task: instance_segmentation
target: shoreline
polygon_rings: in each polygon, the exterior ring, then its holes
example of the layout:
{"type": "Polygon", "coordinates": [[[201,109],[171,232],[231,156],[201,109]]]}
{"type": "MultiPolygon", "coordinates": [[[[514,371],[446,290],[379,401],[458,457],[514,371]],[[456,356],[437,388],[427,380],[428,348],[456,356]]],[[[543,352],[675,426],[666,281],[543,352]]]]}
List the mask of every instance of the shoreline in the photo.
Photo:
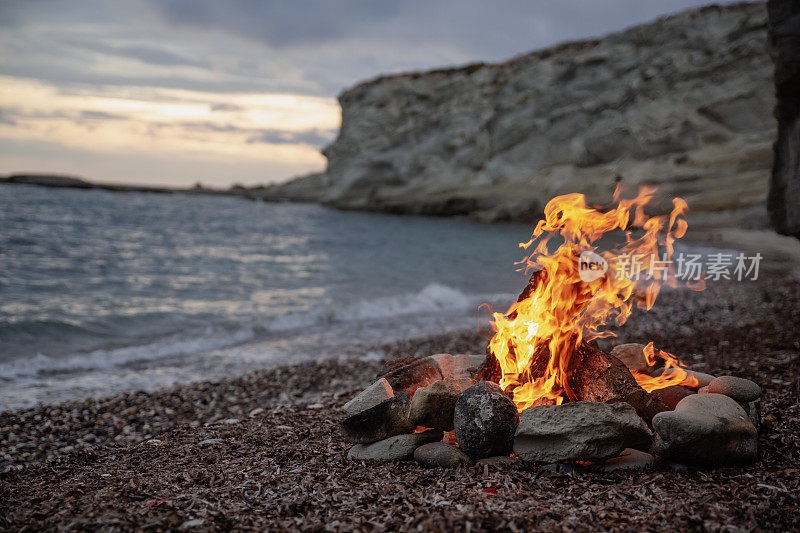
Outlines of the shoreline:
{"type": "MultiPolygon", "coordinates": [[[[28,458],[7,451],[14,440],[15,426],[30,426],[52,414],[56,419],[66,416],[84,421],[74,427],[61,425],[64,441],[58,440],[48,448],[73,452],[69,439],[77,438],[72,430],[107,424],[100,419],[110,414],[113,423],[107,429],[114,442],[138,442],[186,424],[197,426],[231,418],[246,417],[252,409],[257,409],[264,395],[259,392],[246,400],[246,395],[264,381],[290,375],[282,389],[269,385],[268,401],[316,403],[326,394],[333,398],[349,398],[371,382],[384,360],[401,355],[425,356],[437,353],[484,353],[491,335],[489,328],[470,328],[398,340],[365,347],[359,356],[326,357],[295,362],[287,361],[208,380],[193,380],[151,390],[127,390],[111,395],[97,395],[0,411],[0,451],[0,470],[48,458],[40,449],[28,458]],[[145,412],[160,413],[158,421],[138,421],[140,429],[119,431],[117,415],[129,416],[133,405],[146,406],[145,412]],[[198,404],[173,410],[157,406],[162,398],[195,398],[198,404]],[[343,372],[335,381],[315,383],[306,367],[322,372],[343,372]],[[202,398],[225,396],[219,391],[231,391],[239,399],[231,406],[202,398]],[[299,379],[303,385],[292,385],[299,379]]],[[[800,332],[794,331],[794,325],[800,317],[800,287],[789,277],[741,284],[730,282],[713,285],[702,291],[674,291],[662,293],[651,312],[636,311],[622,328],[611,328],[617,335],[614,343],[654,341],[656,347],[669,351],[697,370],[705,372],[738,372],[770,388],[750,372],[760,369],[759,361],[737,362],[726,352],[733,338],[750,349],[774,353],[774,359],[785,365],[800,365],[800,332]],[[743,316],[738,310],[747,308],[750,312],[743,316]],[[707,324],[715,324],[714,330],[706,330],[707,324]]],[[[785,375],[786,383],[800,388],[800,372],[785,375]]],[[[107,440],[95,434],[79,447],[107,440]]]]}
{"type": "Polygon", "coordinates": [[[407,339],[369,348],[364,352],[381,351],[387,355],[382,358],[330,358],[272,365],[219,379],[180,383],[151,391],[137,390],[124,391],[114,395],[94,396],[26,407],[13,408],[0,411],[0,472],[11,470],[25,464],[47,461],[101,444],[138,443],[181,426],[198,427],[234,418],[245,418],[265,400],[290,405],[297,403],[315,403],[324,398],[346,398],[355,394],[377,373],[384,360],[399,355],[427,355],[441,351],[462,352],[473,349],[488,338],[488,330],[460,330],[437,335],[407,339]],[[7,451],[15,440],[14,433],[22,425],[34,426],[39,422],[45,423],[48,417],[52,419],[67,419],[83,421],[74,426],[62,425],[60,431],[62,437],[15,458],[10,456],[18,450],[7,451]],[[204,397],[215,398],[235,394],[238,400],[234,405],[220,406],[204,397]],[[191,397],[195,402],[193,406],[182,405],[178,410],[170,406],[176,397],[184,403],[191,397]],[[313,375],[318,373],[337,375],[329,381],[314,382],[313,375]],[[259,392],[248,398],[245,393],[259,388],[266,380],[268,393],[259,392]],[[81,435],[75,434],[87,429],[89,423],[106,436],[86,431],[81,435]],[[328,395],[330,386],[344,388],[328,395]],[[147,421],[140,419],[145,412],[154,418],[147,421]],[[124,419],[136,423],[119,425],[124,419]],[[284,383],[284,388],[276,387],[276,383],[284,383]]]}
{"type": "MultiPolygon", "coordinates": [[[[188,385],[245,374],[253,370],[289,365],[300,356],[304,361],[348,357],[363,357],[371,352],[373,357],[387,350],[373,340],[328,346],[321,352],[310,345],[301,346],[290,340],[276,352],[266,343],[277,342],[271,338],[255,336],[193,355],[178,355],[154,358],[143,352],[141,363],[135,359],[84,371],[58,367],[54,375],[25,374],[18,385],[12,380],[7,383],[5,401],[0,402],[0,412],[31,407],[50,406],[65,402],[109,397],[117,391],[134,391],[141,387],[153,392],[170,388],[175,384],[188,385]]],[[[763,280],[794,280],[800,283],[800,245],[794,238],[781,236],[771,232],[737,230],[729,228],[714,230],[691,230],[685,244],[700,251],[706,246],[725,251],[741,251],[750,256],[759,253],[763,254],[759,275],[763,280]]],[[[414,327],[392,328],[391,341],[404,337],[411,343],[418,337],[444,331],[444,325],[424,328],[418,323],[424,316],[401,315],[394,320],[414,320],[414,327]],[[392,334],[403,329],[401,336],[392,334]]],[[[650,314],[636,318],[635,314],[632,322],[646,324],[654,312],[663,317],[672,308],[676,314],[682,311],[677,307],[664,307],[665,299],[663,293],[650,314]]],[[[451,316],[446,330],[460,336],[465,326],[451,316]]],[[[637,342],[644,338],[630,333],[630,324],[621,329],[622,339],[627,335],[637,342]]],[[[347,321],[338,325],[340,336],[347,333],[347,321]]],[[[130,349],[146,350],[148,345],[119,348],[123,351],[130,349]]],[[[710,306],[715,304],[710,296],[700,295],[710,306]]],[[[513,301],[515,295],[508,293],[508,303],[513,301]]],[[[64,363],[56,358],[52,364],[64,363]]]]}

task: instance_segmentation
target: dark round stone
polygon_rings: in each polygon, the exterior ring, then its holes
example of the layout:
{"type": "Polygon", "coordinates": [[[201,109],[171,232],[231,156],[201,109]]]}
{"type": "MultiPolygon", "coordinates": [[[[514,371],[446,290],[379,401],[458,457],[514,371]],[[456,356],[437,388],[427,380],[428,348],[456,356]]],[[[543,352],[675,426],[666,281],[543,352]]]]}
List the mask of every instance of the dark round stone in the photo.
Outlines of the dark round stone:
{"type": "Polygon", "coordinates": [[[481,381],[464,391],[456,402],[454,420],[456,439],[461,450],[474,460],[486,457],[511,454],[515,432],[519,422],[519,416],[516,406],[495,382],[481,381]]]}

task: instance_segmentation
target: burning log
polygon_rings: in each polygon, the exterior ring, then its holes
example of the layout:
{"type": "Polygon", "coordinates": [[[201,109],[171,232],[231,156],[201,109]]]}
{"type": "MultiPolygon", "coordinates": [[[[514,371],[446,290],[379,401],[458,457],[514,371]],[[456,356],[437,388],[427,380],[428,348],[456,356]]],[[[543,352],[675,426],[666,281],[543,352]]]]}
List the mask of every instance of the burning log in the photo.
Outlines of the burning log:
{"type": "MultiPolygon", "coordinates": [[[[567,401],[589,401],[607,403],[626,402],[633,406],[641,418],[650,424],[654,415],[669,409],[663,402],[647,393],[637,382],[626,365],[615,357],[604,352],[594,345],[584,341],[570,354],[566,372],[567,377],[564,387],[567,401]]],[[[534,379],[542,378],[545,374],[551,358],[547,345],[542,343],[538,348],[528,367],[529,376],[534,379]]],[[[503,372],[499,361],[489,347],[486,360],[478,372],[478,379],[500,382],[503,372]]],[[[517,303],[523,302],[531,298],[546,280],[545,271],[536,271],[531,277],[528,284],[518,298],[517,303]]],[[[556,403],[552,398],[542,397],[531,405],[547,405],[556,403]]],[[[508,344],[508,352],[512,357],[516,357],[514,344],[508,344]]],[[[510,322],[517,318],[516,307],[507,317],[510,322]]]]}
{"type": "MultiPolygon", "coordinates": [[[[519,245],[524,248],[535,247],[521,263],[534,272],[524,291],[506,313],[493,313],[492,326],[495,333],[489,344],[490,357],[481,370],[478,377],[498,381],[503,389],[511,393],[519,411],[537,405],[560,404],[565,401],[629,402],[648,423],[656,413],[666,409],[665,405],[649,395],[647,391],[683,382],[685,372],[663,378],[633,376],[625,364],[587,342],[603,336],[604,327],[613,322],[619,327],[625,322],[635,306],[649,309],[670,272],[669,259],[673,250],[673,242],[685,233],[687,223],[681,218],[687,207],[679,197],[673,200],[674,209],[667,215],[648,217],[644,210],[654,198],[655,189],[643,188],[635,199],[620,200],[616,208],[601,210],[587,204],[583,195],[575,194],[554,198],[545,208],[545,218],[538,223],[530,241],[519,245]],[[625,231],[625,242],[609,251],[599,252],[595,242],[609,231],[625,231]],[[645,279],[627,275],[627,263],[633,258],[648,272],[645,279]],[[556,235],[564,240],[554,252],[547,242],[556,235]],[[641,237],[634,237],[629,229],[632,225],[646,230],[641,237]],[[655,257],[668,266],[656,269],[655,257]]],[[[655,351],[650,343],[644,353],[646,366],[655,366],[657,357],[667,359],[670,366],[679,367],[680,363],[669,354],[655,351]]]]}
{"type": "MultiPolygon", "coordinates": [[[[623,363],[613,356],[588,343],[583,343],[570,359],[567,383],[567,401],[589,401],[607,403],[625,402],[630,404],[649,425],[656,413],[670,410],[662,401],[652,396],[639,386],[629,369],[623,363]]],[[[502,375],[500,365],[495,356],[489,353],[485,362],[479,371],[478,379],[499,382],[502,375]]],[[[536,378],[542,377],[550,355],[542,349],[540,355],[536,357],[531,368],[531,375],[536,378]]],[[[545,405],[554,403],[543,398],[535,405],[545,405]]]]}
{"type": "MultiPolygon", "coordinates": [[[[496,357],[492,352],[490,346],[487,346],[487,356],[485,360],[478,370],[476,377],[477,380],[484,380],[499,383],[502,376],[502,369],[499,362],[496,357]]],[[[535,271],[524,289],[517,299],[517,303],[522,302],[530,297],[535,291],[541,279],[541,271],[535,271]]],[[[517,317],[517,312],[515,308],[507,317],[512,320],[517,317]]]]}
{"type": "Polygon", "coordinates": [[[614,357],[589,344],[583,343],[571,359],[567,382],[569,392],[578,400],[608,403],[625,402],[632,406],[640,417],[650,424],[655,414],[669,409],[662,401],[652,396],[640,387],[626,365],[614,357]]]}

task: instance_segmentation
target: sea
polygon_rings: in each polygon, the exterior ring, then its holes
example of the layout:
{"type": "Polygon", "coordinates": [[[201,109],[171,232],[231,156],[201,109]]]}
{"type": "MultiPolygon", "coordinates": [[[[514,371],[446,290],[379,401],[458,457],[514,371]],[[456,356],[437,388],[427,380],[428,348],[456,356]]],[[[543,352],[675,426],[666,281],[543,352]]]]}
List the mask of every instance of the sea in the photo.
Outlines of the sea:
{"type": "Polygon", "coordinates": [[[505,310],[526,283],[516,263],[524,255],[517,243],[528,240],[533,227],[517,224],[482,224],[466,220],[342,212],[316,205],[256,202],[236,197],[186,194],[125,193],[0,184],[0,411],[79,398],[106,396],[129,390],[150,390],[186,382],[217,379],[259,368],[329,358],[378,358],[384,355],[378,346],[398,340],[485,326],[490,308],[505,310]]]}

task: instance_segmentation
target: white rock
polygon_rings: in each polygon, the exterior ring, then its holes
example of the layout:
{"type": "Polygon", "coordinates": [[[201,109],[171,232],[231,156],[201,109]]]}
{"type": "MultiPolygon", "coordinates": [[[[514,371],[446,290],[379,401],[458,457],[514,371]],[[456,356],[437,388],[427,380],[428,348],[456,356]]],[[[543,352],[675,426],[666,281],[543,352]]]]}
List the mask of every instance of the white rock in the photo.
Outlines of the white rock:
{"type": "Polygon", "coordinates": [[[385,378],[381,378],[357,395],[342,407],[348,414],[353,415],[357,414],[377,405],[395,395],[390,384],[385,378]]]}

